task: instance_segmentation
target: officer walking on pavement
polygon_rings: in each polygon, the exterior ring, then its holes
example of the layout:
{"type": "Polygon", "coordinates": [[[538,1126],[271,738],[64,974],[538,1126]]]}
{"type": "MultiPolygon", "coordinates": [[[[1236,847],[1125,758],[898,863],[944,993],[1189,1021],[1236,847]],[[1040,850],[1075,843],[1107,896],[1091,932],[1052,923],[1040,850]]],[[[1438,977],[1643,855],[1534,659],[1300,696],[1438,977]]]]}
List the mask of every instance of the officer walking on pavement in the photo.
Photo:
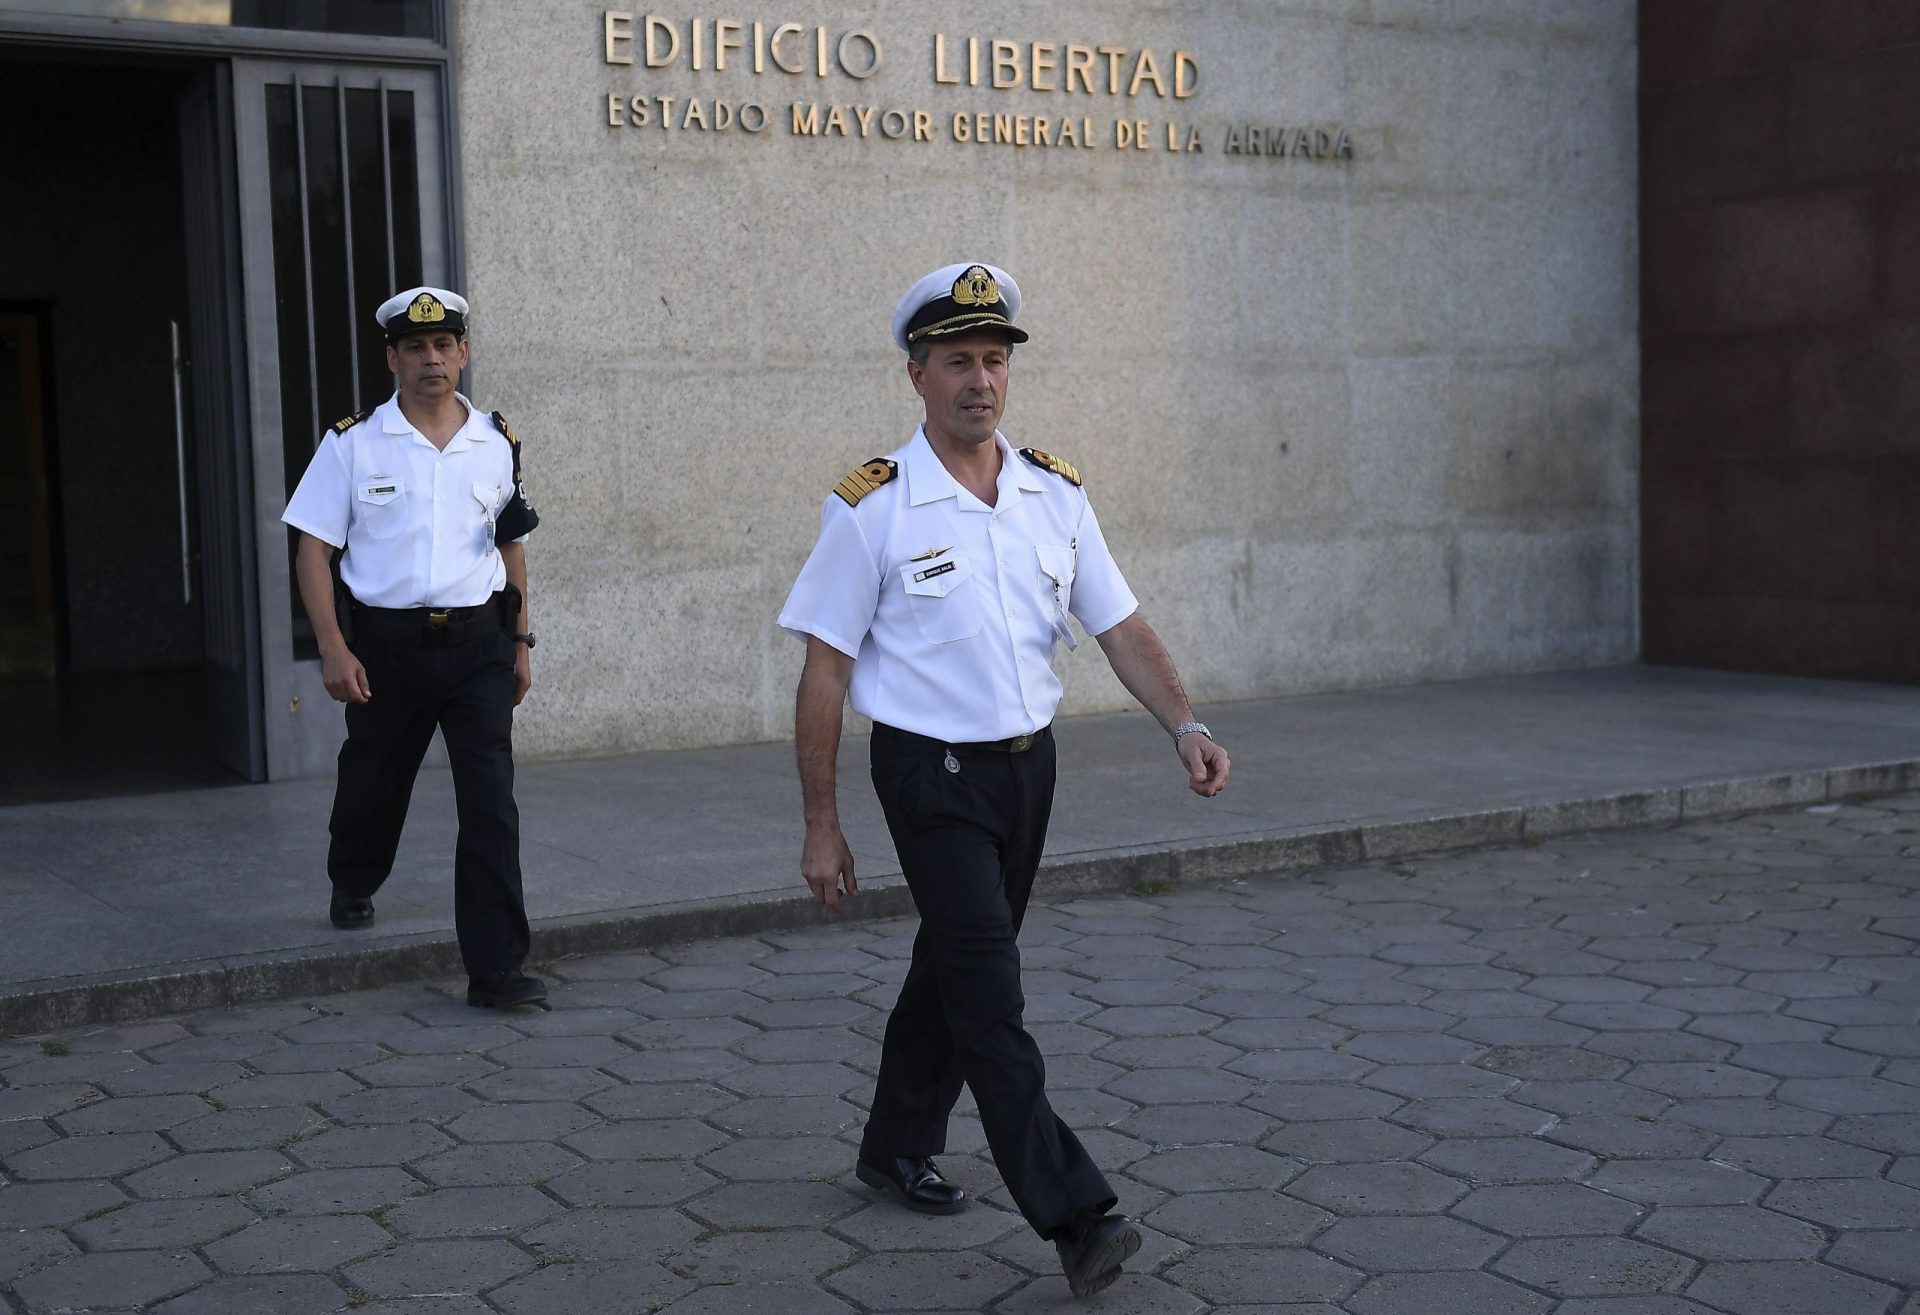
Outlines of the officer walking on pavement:
{"type": "Polygon", "coordinates": [[[295,558],[300,593],[318,642],[327,692],[348,706],[329,833],[330,920],[337,929],[364,929],[374,924],[373,896],[391,871],[418,769],[437,726],[447,745],[456,795],[455,920],[471,1005],[504,1008],[544,1002],[545,983],[520,971],[530,947],[519,857],[518,815],[513,796],[512,713],[532,684],[524,539],[539,521],[524,493],[518,439],[500,413],[482,414],[456,388],[469,356],[466,300],[449,290],[422,286],[392,297],[377,310],[397,391],[384,404],[339,421],[323,438],[282,519],[302,532],[295,558]],[[331,573],[334,552],[340,551],[338,584],[331,573]]]}
{"type": "Polygon", "coordinates": [[[921,920],[909,970],[886,1030],[875,1093],[856,1164],[857,1177],[914,1210],[943,1215],[964,1208],[965,1192],[942,1178],[931,1157],[944,1152],[948,1119],[963,1083],[973,1091],[995,1163],[1025,1219],[1056,1247],[1073,1293],[1085,1297],[1110,1285],[1141,1241],[1106,1180],[1045,1098],[1043,1058],[1024,1026],[1017,937],[1047,833],[1056,757],[1050,724],[1063,690],[1050,662],[1056,640],[1075,647],[1069,615],[1098,640],[1120,681],[1168,730],[1193,792],[1210,798],[1226,786],[1230,760],[1193,715],[1172,662],[1120,574],[1073,465],[1034,448],[1013,449],[998,429],[1006,401],[1021,293],[1004,270],[972,261],[939,269],[916,282],[896,308],[891,326],[926,418],[906,447],[852,470],[826,498],[818,540],[778,620],[808,646],[796,698],[796,737],[806,825],[801,871],[819,900],[835,910],[857,890],[853,859],[837,818],[834,774],[844,701],[873,720],[871,776],[921,920]]]}

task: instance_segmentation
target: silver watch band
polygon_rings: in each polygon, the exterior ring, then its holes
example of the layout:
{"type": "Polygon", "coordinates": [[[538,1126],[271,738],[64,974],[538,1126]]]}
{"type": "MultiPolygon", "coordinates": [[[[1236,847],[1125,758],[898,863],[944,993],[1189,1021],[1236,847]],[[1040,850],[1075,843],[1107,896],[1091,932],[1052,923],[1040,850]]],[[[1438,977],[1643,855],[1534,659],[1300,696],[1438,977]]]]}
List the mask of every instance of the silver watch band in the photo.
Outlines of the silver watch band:
{"type": "Polygon", "coordinates": [[[1176,747],[1183,737],[1190,733],[1200,733],[1211,740],[1213,738],[1208,727],[1204,723],[1197,721],[1191,721],[1180,724],[1173,732],[1173,737],[1176,747]]]}

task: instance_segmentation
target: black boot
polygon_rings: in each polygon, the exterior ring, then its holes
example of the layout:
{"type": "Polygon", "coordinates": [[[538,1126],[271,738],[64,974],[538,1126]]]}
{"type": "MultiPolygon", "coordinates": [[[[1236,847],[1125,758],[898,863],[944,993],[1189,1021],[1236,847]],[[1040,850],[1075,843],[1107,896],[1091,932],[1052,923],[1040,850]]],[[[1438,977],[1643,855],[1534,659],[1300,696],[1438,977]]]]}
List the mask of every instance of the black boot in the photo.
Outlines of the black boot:
{"type": "Polygon", "coordinates": [[[370,898],[343,896],[337,893],[331,896],[329,914],[332,927],[345,930],[357,930],[372,927],[374,920],[374,907],[370,898]]]}
{"type": "Polygon", "coordinates": [[[1124,1215],[1101,1215],[1076,1223],[1056,1236],[1055,1245],[1071,1290],[1075,1297],[1085,1298],[1102,1291],[1118,1278],[1124,1261],[1138,1250],[1142,1240],[1138,1228],[1124,1215]]]}
{"type": "Polygon", "coordinates": [[[467,1001],[470,1006],[504,1009],[533,1005],[545,1006],[547,995],[546,985],[541,979],[515,971],[507,971],[482,979],[469,979],[467,1001]]]}

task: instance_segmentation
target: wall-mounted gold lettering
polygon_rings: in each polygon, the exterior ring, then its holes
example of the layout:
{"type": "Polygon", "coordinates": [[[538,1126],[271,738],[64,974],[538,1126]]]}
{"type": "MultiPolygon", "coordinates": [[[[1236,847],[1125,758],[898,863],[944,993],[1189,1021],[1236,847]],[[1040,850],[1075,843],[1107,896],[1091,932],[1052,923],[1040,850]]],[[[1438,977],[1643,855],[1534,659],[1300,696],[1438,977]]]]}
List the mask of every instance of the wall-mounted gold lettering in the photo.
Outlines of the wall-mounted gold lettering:
{"type": "Polygon", "coordinates": [[[1025,43],[1002,39],[966,38],[964,65],[957,44],[940,32],[933,41],[933,73],[935,84],[977,87],[984,84],[997,91],[1026,87],[1036,91],[1137,96],[1149,90],[1158,97],[1180,100],[1192,97],[1199,88],[1199,65],[1193,53],[1174,50],[1170,69],[1152,49],[1112,45],[1094,46],[1041,42],[1025,43]]]}
{"type": "Polygon", "coordinates": [[[788,75],[827,78],[837,73],[861,81],[875,76],[884,61],[884,50],[877,33],[860,28],[836,33],[826,27],[784,22],[768,27],[767,23],[705,18],[683,19],[608,9],[603,12],[603,60],[610,65],[635,65],[637,45],[640,62],[650,69],[681,67],[694,72],[724,72],[741,66],[740,55],[748,56],[753,74],[764,74],[770,67],[788,75]]]}

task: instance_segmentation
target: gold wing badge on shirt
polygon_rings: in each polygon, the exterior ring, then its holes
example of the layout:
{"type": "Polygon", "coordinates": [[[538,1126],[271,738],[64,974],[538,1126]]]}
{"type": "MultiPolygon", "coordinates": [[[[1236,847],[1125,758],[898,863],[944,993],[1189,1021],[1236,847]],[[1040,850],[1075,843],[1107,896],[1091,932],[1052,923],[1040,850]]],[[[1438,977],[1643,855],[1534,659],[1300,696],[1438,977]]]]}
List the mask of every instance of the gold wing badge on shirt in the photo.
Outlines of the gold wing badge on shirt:
{"type": "Polygon", "coordinates": [[[877,457],[851,471],[834,486],[834,492],[851,507],[856,505],[867,495],[893,479],[897,472],[897,463],[889,459],[877,457]]]}
{"type": "Polygon", "coordinates": [[[1029,447],[1019,449],[1021,455],[1031,463],[1060,477],[1077,486],[1083,485],[1082,477],[1076,467],[1062,459],[1044,451],[1029,447]]]}

